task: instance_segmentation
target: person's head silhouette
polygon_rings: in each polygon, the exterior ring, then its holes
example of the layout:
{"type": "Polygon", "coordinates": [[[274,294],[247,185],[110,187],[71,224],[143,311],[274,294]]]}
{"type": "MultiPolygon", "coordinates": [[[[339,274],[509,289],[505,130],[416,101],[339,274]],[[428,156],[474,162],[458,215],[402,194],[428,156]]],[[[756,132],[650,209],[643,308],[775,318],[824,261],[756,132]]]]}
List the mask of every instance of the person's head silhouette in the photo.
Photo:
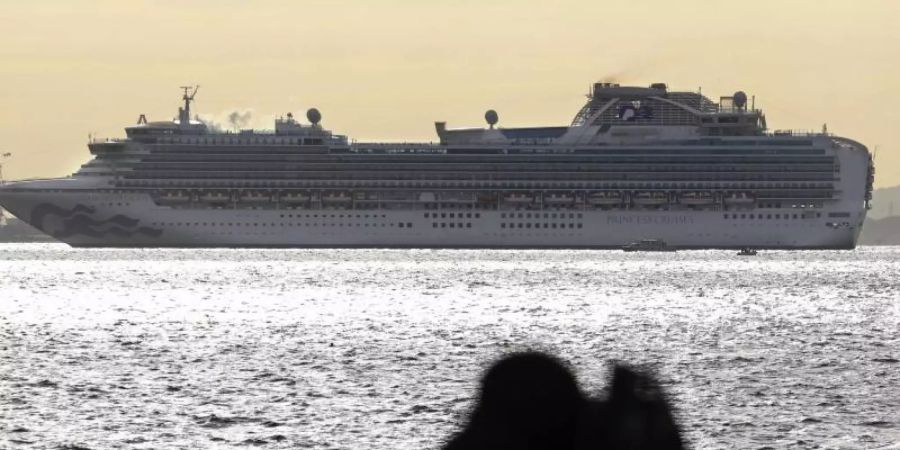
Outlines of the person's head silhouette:
{"type": "Polygon", "coordinates": [[[584,449],[676,450],[682,448],[680,436],[662,392],[651,377],[623,366],[615,366],[609,397],[604,400],[589,399],[583,395],[572,372],[557,358],[539,352],[523,352],[509,355],[496,362],[482,378],[478,401],[465,428],[446,443],[445,450],[547,450],[584,449]]]}

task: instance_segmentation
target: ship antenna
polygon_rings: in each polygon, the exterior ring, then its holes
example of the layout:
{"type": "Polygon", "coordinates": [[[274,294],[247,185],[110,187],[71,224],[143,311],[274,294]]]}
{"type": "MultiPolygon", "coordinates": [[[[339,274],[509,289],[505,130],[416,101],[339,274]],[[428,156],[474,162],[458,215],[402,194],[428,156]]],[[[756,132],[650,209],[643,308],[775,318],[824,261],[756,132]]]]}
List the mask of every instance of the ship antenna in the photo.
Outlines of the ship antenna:
{"type": "Polygon", "coordinates": [[[183,98],[185,103],[184,107],[180,111],[179,118],[181,126],[186,126],[190,124],[190,105],[191,101],[193,101],[196,94],[199,89],[199,85],[197,85],[192,88],[191,86],[181,86],[180,88],[184,91],[183,98]],[[191,93],[191,88],[193,90],[191,93]]]}

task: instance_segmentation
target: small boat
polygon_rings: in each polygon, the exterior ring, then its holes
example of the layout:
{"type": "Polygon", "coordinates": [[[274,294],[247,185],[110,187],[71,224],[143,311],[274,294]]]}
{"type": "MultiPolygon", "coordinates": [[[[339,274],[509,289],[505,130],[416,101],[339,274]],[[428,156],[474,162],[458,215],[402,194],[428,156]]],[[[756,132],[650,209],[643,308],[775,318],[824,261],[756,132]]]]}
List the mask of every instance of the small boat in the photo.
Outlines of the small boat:
{"type": "Polygon", "coordinates": [[[677,250],[669,245],[664,241],[659,239],[645,239],[637,241],[625,245],[622,247],[622,251],[629,252],[643,251],[648,252],[673,252],[677,250]]]}
{"type": "Polygon", "coordinates": [[[739,256],[754,256],[758,254],[757,250],[751,248],[747,248],[745,247],[740,250],[737,254],[739,256]]]}

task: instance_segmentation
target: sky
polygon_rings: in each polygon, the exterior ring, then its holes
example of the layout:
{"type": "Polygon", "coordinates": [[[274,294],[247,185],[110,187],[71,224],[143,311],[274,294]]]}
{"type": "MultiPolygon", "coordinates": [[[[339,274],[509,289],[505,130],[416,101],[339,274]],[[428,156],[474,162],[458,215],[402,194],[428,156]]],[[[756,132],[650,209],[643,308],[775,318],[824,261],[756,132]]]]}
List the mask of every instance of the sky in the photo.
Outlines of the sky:
{"type": "Polygon", "coordinates": [[[193,111],[220,122],[232,111],[251,111],[251,125],[271,129],[273,119],[290,111],[299,117],[311,106],[323,112],[323,126],[361,141],[435,141],[434,121],[447,121],[449,127],[482,126],[484,110],[497,109],[501,126],[567,125],[584,102],[589,85],[597,80],[639,85],[665,81],[672,89],[701,91],[714,99],[742,90],[753,96],[773,129],[827,130],[857,140],[876,150],[876,187],[900,185],[900,0],[757,0],[750,2],[711,0],[289,0],[0,0],[0,153],[13,153],[2,161],[5,179],[66,176],[90,158],[86,145],[88,136],[117,137],[143,113],[151,120],[169,120],[177,114],[182,85],[201,85],[193,111]]]}

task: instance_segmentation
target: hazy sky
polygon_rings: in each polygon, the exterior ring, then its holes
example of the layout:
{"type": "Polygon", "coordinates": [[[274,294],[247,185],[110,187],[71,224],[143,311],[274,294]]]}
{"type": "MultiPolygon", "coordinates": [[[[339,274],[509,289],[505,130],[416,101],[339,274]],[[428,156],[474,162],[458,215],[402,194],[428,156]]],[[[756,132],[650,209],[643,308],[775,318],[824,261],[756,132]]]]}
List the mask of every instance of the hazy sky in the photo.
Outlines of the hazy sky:
{"type": "Polygon", "coordinates": [[[717,98],[740,89],[754,95],[773,129],[819,129],[827,122],[829,131],[859,140],[871,148],[878,146],[876,186],[900,185],[900,0],[757,0],[746,2],[711,0],[321,0],[148,0],[142,1],[0,0],[0,152],[14,153],[3,165],[7,179],[68,175],[90,157],[85,144],[89,133],[116,138],[144,112],[153,121],[173,118],[179,104],[179,85],[200,83],[195,112],[221,118],[231,111],[251,109],[256,126],[271,127],[272,118],[292,110],[300,116],[311,105],[322,110],[324,126],[359,140],[434,140],[433,121],[446,120],[449,126],[481,126],[485,109],[498,109],[501,126],[567,125],[582,104],[590,82],[607,80],[644,85],[657,81],[717,98]]]}

